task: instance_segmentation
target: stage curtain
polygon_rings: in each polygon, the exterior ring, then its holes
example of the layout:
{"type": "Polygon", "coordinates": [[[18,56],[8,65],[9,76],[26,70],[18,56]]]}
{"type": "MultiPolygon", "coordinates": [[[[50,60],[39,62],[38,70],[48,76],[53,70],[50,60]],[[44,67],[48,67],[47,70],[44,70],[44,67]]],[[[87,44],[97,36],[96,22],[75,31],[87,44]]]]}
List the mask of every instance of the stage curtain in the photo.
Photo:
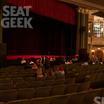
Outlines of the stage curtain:
{"type": "Polygon", "coordinates": [[[35,14],[31,14],[33,17],[34,18],[32,22],[34,29],[20,29],[18,28],[14,29],[10,28],[8,29],[3,29],[3,39],[6,44],[7,42],[7,48],[8,54],[14,55],[23,54],[23,55],[26,54],[32,55],[30,54],[41,55],[60,55],[71,54],[72,49],[76,50],[76,25],[68,24],[66,24],[62,22],[42,16],[35,14]]]}
{"type": "Polygon", "coordinates": [[[13,5],[22,6],[32,6],[32,12],[36,13],[43,16],[47,16],[57,20],[63,21],[63,22],[72,24],[76,24],[76,9],[75,7],[71,7],[71,6],[65,3],[61,2],[57,0],[7,0],[8,3],[13,5]]]}
{"type": "Polygon", "coordinates": [[[77,13],[76,12],[76,8],[67,4],[60,2],[57,0],[8,0],[8,4],[10,5],[23,6],[32,6],[32,9],[30,14],[33,18],[32,24],[33,24],[34,29],[18,29],[20,28],[14,29],[3,29],[3,39],[6,44],[7,42],[7,47],[8,55],[28,54],[32,54],[37,55],[35,54],[43,55],[41,54],[52,55],[61,55],[70,54],[73,48],[75,51],[76,47],[76,40],[75,42],[76,36],[76,17],[77,13]]]}

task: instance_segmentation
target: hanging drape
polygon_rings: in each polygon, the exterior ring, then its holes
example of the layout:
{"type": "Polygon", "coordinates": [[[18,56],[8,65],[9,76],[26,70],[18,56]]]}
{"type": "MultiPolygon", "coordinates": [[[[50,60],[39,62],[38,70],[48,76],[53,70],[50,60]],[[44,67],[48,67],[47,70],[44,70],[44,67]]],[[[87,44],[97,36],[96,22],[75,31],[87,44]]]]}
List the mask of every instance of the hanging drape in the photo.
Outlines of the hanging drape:
{"type": "Polygon", "coordinates": [[[59,0],[8,0],[8,4],[10,5],[25,6],[32,6],[31,13],[30,13],[33,18],[32,24],[33,24],[34,29],[30,30],[32,29],[4,29],[3,32],[3,39],[6,44],[7,42],[7,50],[9,55],[28,54],[37,54],[41,55],[43,54],[50,55],[48,54],[61,55],[70,54],[72,49],[76,50],[76,9],[69,5],[58,1],[59,0]]]}
{"type": "Polygon", "coordinates": [[[20,6],[32,6],[32,10],[33,12],[43,16],[47,16],[52,18],[55,19],[62,21],[66,23],[75,24],[76,22],[76,12],[75,8],[73,8],[67,4],[61,2],[57,0],[7,0],[9,4],[20,6]]]}

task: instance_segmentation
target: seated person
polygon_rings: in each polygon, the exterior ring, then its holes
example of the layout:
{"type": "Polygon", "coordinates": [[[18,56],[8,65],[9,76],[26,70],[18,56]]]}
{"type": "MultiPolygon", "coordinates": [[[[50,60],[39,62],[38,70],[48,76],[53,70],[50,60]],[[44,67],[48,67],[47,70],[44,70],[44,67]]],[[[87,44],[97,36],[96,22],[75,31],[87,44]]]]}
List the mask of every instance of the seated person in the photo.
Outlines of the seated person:
{"type": "Polygon", "coordinates": [[[31,65],[35,64],[34,63],[32,60],[28,63],[31,65]]]}
{"type": "Polygon", "coordinates": [[[60,65],[61,66],[58,66],[55,73],[56,75],[56,77],[61,78],[63,79],[65,76],[65,74],[64,67],[60,65]]]}
{"type": "Polygon", "coordinates": [[[36,78],[39,80],[44,79],[44,77],[43,66],[40,59],[37,59],[35,63],[33,64],[32,68],[35,72],[36,78]]]}
{"type": "Polygon", "coordinates": [[[21,65],[26,65],[27,62],[26,59],[23,58],[21,61],[21,65]]]}

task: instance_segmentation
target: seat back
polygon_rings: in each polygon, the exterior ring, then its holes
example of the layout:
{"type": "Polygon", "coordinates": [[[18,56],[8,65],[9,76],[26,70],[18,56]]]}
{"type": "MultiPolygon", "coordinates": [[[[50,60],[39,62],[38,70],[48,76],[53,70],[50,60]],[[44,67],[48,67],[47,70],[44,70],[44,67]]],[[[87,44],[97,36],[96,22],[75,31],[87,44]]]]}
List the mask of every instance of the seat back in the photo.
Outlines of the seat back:
{"type": "Polygon", "coordinates": [[[58,96],[52,97],[51,104],[68,104],[68,96],[66,95],[62,96],[58,96]]]}
{"type": "Polygon", "coordinates": [[[52,90],[51,86],[45,86],[47,87],[42,87],[36,88],[36,95],[35,93],[36,97],[45,97],[50,96],[51,88],[52,90]]]}
{"type": "Polygon", "coordinates": [[[77,92],[80,84],[66,84],[65,94],[66,93],[73,93],[77,92]]]}
{"type": "Polygon", "coordinates": [[[65,85],[63,84],[61,85],[57,85],[53,86],[51,91],[51,95],[63,95],[65,92],[65,85]]]}
{"type": "Polygon", "coordinates": [[[18,89],[17,91],[18,99],[27,99],[34,98],[35,94],[35,89],[33,88],[25,88],[23,89],[18,89]]]}
{"type": "Polygon", "coordinates": [[[0,101],[5,101],[16,100],[17,98],[17,91],[15,90],[0,90],[0,101]]]}

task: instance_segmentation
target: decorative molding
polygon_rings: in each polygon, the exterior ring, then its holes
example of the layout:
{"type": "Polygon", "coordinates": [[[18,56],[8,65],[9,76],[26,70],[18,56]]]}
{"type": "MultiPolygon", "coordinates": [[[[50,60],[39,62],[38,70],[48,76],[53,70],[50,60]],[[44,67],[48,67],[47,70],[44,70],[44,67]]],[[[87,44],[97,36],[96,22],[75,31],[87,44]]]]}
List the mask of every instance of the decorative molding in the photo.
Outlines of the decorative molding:
{"type": "Polygon", "coordinates": [[[104,6],[100,5],[90,2],[89,2],[85,0],[58,0],[60,1],[72,4],[79,6],[84,8],[93,9],[103,10],[104,12],[104,6]]]}
{"type": "Polygon", "coordinates": [[[85,8],[78,8],[78,12],[81,13],[85,14],[89,14],[90,10],[85,8]]]}

